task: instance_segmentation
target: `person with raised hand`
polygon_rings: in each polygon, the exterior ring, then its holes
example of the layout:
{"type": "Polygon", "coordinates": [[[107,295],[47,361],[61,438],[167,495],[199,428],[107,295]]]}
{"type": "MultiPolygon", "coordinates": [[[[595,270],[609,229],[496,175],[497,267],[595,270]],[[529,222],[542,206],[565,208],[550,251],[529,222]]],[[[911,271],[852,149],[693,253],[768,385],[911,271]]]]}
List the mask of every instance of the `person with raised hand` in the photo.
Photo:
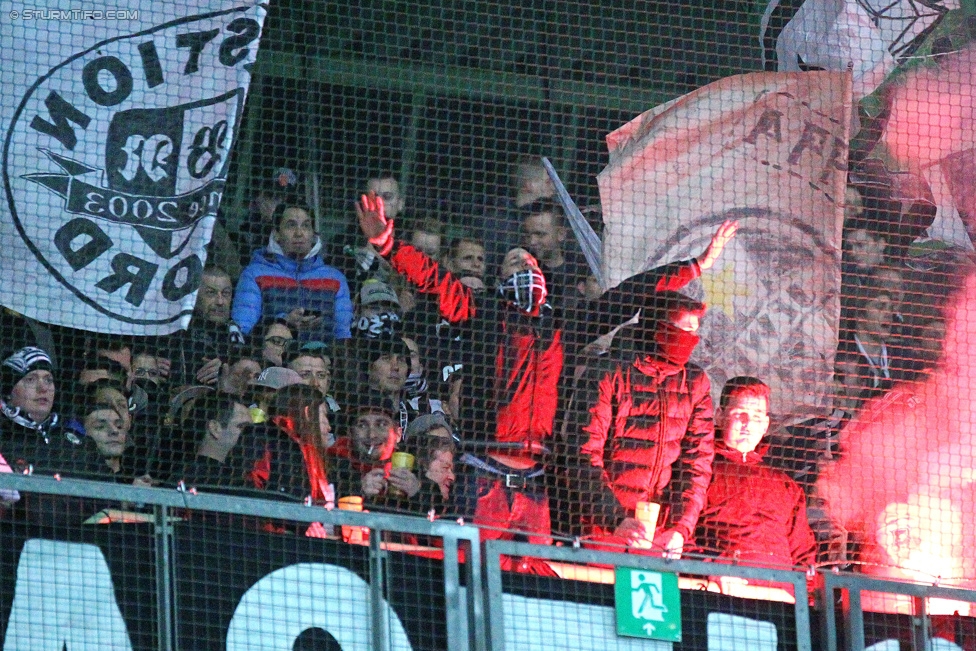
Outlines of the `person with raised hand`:
{"type": "Polygon", "coordinates": [[[441,317],[452,326],[451,333],[460,341],[463,375],[458,409],[461,458],[453,496],[459,512],[484,527],[482,536],[507,539],[523,533],[533,542],[549,544],[551,527],[545,476],[548,459],[545,441],[552,436],[563,357],[562,333],[557,313],[548,300],[547,280],[535,258],[523,248],[509,250],[499,266],[494,292],[475,289],[415,247],[394,237],[394,220],[387,218],[381,196],[363,195],[357,210],[363,234],[384,258],[421,293],[438,298],[441,317]]]}

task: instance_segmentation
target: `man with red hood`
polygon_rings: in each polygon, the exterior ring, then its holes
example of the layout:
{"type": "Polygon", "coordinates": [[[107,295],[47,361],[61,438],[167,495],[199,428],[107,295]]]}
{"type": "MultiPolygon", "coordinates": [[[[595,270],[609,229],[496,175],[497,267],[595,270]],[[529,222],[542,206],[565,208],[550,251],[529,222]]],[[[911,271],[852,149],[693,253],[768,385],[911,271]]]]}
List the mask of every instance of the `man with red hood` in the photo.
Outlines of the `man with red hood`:
{"type": "Polygon", "coordinates": [[[714,428],[710,381],[702,369],[688,361],[699,339],[696,333],[706,305],[671,290],[652,293],[638,324],[619,332],[610,355],[594,364],[577,392],[576,404],[589,411],[583,415],[577,484],[584,533],[597,537],[612,537],[634,545],[647,538],[644,526],[635,516],[638,501],[659,502],[661,511],[653,546],[672,556],[680,556],[686,540],[690,540],[705,501],[714,455],[714,428]]]}

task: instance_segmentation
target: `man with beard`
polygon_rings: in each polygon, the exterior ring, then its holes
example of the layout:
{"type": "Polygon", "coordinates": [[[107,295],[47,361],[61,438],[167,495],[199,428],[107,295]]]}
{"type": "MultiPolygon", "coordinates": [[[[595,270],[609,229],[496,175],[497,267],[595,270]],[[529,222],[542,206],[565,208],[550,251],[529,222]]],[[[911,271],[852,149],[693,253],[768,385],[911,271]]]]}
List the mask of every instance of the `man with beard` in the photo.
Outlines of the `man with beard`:
{"type": "Polygon", "coordinates": [[[473,515],[474,524],[485,525],[482,535],[491,538],[527,537],[530,542],[549,544],[551,531],[548,500],[544,480],[546,457],[543,442],[552,436],[559,380],[563,362],[561,331],[547,296],[546,280],[535,258],[522,248],[510,249],[501,263],[495,293],[476,291],[413,246],[393,238],[393,221],[386,218],[381,197],[364,196],[359,210],[362,232],[395,269],[423,293],[437,296],[442,317],[452,325],[463,347],[463,382],[459,411],[462,445],[461,472],[454,490],[461,514],[473,515]]]}
{"type": "Polygon", "coordinates": [[[240,349],[245,342],[239,326],[232,320],[230,311],[233,298],[233,286],[229,274],[219,267],[208,265],[203,270],[193,315],[189,328],[176,337],[167,354],[171,364],[170,385],[176,387],[197,383],[208,385],[216,384],[221,373],[222,366],[227,363],[232,352],[240,349]]]}

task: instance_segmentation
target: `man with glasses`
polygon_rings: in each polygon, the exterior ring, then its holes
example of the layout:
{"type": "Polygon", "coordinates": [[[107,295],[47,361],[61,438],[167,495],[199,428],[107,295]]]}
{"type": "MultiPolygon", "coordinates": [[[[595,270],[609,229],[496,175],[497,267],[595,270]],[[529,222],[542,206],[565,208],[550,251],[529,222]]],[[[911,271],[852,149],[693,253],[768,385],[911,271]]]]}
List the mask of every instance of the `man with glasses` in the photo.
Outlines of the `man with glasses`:
{"type": "Polygon", "coordinates": [[[294,340],[293,332],[287,323],[282,319],[275,319],[265,323],[263,328],[254,332],[254,341],[256,346],[260,348],[263,366],[282,366],[285,348],[294,340]]]}

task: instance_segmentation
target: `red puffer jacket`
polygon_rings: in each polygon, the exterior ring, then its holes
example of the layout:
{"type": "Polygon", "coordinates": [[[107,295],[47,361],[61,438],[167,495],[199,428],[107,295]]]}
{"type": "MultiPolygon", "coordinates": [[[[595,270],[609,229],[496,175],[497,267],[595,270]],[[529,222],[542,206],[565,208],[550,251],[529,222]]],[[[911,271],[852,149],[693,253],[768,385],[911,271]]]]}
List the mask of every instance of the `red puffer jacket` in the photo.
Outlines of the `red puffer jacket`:
{"type": "Polygon", "coordinates": [[[582,495],[583,507],[592,506],[592,512],[583,520],[602,529],[612,529],[625,517],[633,517],[636,502],[642,500],[661,502],[664,514],[662,529],[674,529],[689,540],[704,504],[714,456],[714,429],[710,382],[703,370],[691,363],[682,367],[644,355],[631,363],[610,363],[595,373],[581,405],[589,405],[589,422],[582,430],[589,437],[581,449],[583,462],[589,461],[591,480],[600,472],[600,485],[590,480],[591,496],[582,495]]]}

